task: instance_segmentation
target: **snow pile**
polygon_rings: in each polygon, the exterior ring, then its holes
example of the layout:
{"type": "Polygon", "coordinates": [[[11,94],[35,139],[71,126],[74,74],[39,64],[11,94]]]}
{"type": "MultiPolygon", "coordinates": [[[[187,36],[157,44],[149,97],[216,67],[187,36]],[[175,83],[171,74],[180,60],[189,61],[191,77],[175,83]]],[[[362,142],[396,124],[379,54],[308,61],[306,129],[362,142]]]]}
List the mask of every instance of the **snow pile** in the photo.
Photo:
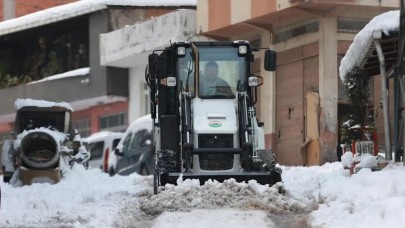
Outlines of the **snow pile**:
{"type": "Polygon", "coordinates": [[[343,167],[348,168],[352,168],[353,162],[353,153],[351,152],[347,152],[343,154],[341,158],[342,163],[343,167]]]}
{"type": "Polygon", "coordinates": [[[60,107],[65,108],[69,110],[73,111],[73,109],[68,103],[64,102],[54,102],[43,100],[39,100],[29,99],[31,98],[23,99],[19,98],[15,101],[14,105],[16,110],[18,110],[24,107],[28,107],[32,106],[45,108],[46,107],[60,107]]]}
{"type": "Polygon", "coordinates": [[[28,85],[33,84],[41,82],[55,80],[71,77],[83,76],[91,74],[90,73],[90,68],[88,67],[84,68],[82,68],[70,71],[50,76],[48,76],[42,79],[37,81],[33,81],[29,83],[26,84],[28,85]]]}
{"type": "Polygon", "coordinates": [[[104,227],[111,227],[116,213],[126,202],[130,198],[142,188],[142,185],[135,186],[138,175],[133,175],[125,177],[119,176],[109,177],[108,174],[103,173],[98,170],[86,170],[81,166],[73,166],[73,170],[65,174],[65,175],[59,183],[52,185],[45,183],[41,184],[37,183],[29,186],[17,187],[13,187],[7,184],[1,183],[2,200],[1,211],[0,227],[104,227]]]}
{"type": "Polygon", "coordinates": [[[399,26],[399,19],[400,11],[398,10],[386,12],[373,18],[355,37],[353,42],[350,46],[345,56],[341,61],[339,69],[340,76],[342,81],[345,82],[345,78],[346,74],[352,70],[354,66],[359,65],[366,53],[368,49],[372,44],[373,41],[372,36],[372,32],[375,30],[382,30],[387,36],[389,33],[389,31],[398,30],[399,26]]]}
{"type": "Polygon", "coordinates": [[[373,172],[369,170],[358,173],[350,177],[340,176],[336,176],[325,181],[320,188],[320,195],[325,203],[320,205],[318,210],[312,212],[312,225],[316,227],[321,226],[331,228],[349,227],[358,228],[373,228],[381,227],[400,228],[404,227],[405,221],[405,184],[404,180],[405,172],[405,168],[391,164],[381,171],[373,172]]]}
{"type": "Polygon", "coordinates": [[[285,188],[297,199],[309,205],[318,203],[320,200],[320,191],[321,187],[328,179],[332,179],[339,178],[343,176],[349,176],[349,170],[344,170],[342,165],[339,161],[334,163],[327,163],[322,166],[298,167],[290,167],[280,166],[283,170],[282,176],[285,188]]]}
{"type": "Polygon", "coordinates": [[[353,159],[354,162],[358,162],[360,163],[356,165],[356,169],[357,167],[362,168],[369,168],[377,166],[377,160],[376,156],[374,156],[370,154],[365,154],[361,155],[355,154],[354,158],[353,159]]]}
{"type": "Polygon", "coordinates": [[[270,213],[277,213],[289,211],[300,211],[308,209],[306,205],[292,196],[289,192],[279,193],[280,188],[283,184],[279,183],[271,187],[260,185],[255,181],[250,181],[247,183],[238,183],[233,179],[227,180],[222,183],[215,181],[207,181],[202,187],[198,180],[187,179],[183,181],[179,180],[177,186],[167,184],[164,191],[160,192],[158,195],[154,195],[151,189],[146,189],[138,194],[137,200],[135,198],[127,202],[125,206],[121,208],[115,221],[115,227],[134,227],[141,219],[152,219],[160,215],[165,212],[189,212],[198,209],[227,209],[254,210],[261,210],[270,213]]]}

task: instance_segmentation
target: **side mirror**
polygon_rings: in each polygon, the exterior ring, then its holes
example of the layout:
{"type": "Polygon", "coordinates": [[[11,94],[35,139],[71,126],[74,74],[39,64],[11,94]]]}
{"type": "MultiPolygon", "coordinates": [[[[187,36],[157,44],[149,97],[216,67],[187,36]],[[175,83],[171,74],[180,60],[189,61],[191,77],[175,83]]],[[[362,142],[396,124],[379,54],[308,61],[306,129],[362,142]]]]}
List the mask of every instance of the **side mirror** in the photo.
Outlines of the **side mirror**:
{"type": "Polygon", "coordinates": [[[251,87],[257,87],[263,84],[264,81],[263,78],[264,77],[253,75],[249,77],[248,80],[248,85],[251,87]]]}
{"type": "Polygon", "coordinates": [[[117,147],[115,150],[115,155],[119,156],[123,156],[123,154],[117,147]]]}
{"type": "Polygon", "coordinates": [[[276,69],[276,52],[271,50],[266,50],[265,53],[264,65],[264,69],[267,71],[275,71],[276,69]]]}
{"type": "Polygon", "coordinates": [[[156,75],[157,71],[156,68],[158,60],[158,54],[153,53],[155,54],[150,54],[148,57],[148,70],[150,75],[156,75]]]}

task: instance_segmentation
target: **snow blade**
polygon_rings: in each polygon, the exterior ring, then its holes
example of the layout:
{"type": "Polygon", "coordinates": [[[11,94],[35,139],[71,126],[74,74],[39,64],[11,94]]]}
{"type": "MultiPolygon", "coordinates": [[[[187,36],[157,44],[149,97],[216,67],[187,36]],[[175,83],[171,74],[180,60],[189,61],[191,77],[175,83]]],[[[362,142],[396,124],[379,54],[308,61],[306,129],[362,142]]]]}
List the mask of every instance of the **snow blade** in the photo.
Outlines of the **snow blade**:
{"type": "Polygon", "coordinates": [[[251,180],[256,180],[259,184],[272,186],[278,182],[282,182],[281,173],[281,169],[277,168],[273,168],[270,172],[214,172],[185,173],[163,173],[160,178],[161,186],[168,184],[177,185],[177,179],[182,175],[183,179],[198,179],[200,182],[200,186],[210,179],[215,180],[222,183],[225,180],[233,178],[238,182],[247,182],[251,180]]]}

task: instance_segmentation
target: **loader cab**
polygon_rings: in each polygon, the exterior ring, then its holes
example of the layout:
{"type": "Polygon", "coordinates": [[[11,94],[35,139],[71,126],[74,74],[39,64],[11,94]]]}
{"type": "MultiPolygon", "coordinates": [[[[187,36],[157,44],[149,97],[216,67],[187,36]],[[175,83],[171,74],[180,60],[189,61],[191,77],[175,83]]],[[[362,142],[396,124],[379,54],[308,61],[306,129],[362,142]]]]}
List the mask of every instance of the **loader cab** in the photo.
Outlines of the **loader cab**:
{"type": "MultiPolygon", "coordinates": [[[[201,180],[211,177],[216,180],[227,177],[239,179],[253,178],[253,174],[245,174],[248,172],[261,170],[256,151],[264,151],[264,133],[263,126],[259,126],[254,106],[257,100],[257,87],[263,84],[263,78],[252,74],[253,52],[259,51],[263,48],[253,48],[248,41],[208,42],[176,42],[159,53],[152,53],[149,57],[149,62],[145,74],[145,78],[150,89],[151,118],[153,119],[153,139],[152,148],[157,160],[165,160],[160,163],[155,162],[155,170],[165,170],[159,184],[174,183],[181,173],[184,178],[188,174],[201,180]]],[[[266,71],[275,71],[276,65],[276,53],[265,48],[263,66],[266,71]]],[[[268,183],[269,173],[263,172],[254,177],[261,183],[268,183]]]]}

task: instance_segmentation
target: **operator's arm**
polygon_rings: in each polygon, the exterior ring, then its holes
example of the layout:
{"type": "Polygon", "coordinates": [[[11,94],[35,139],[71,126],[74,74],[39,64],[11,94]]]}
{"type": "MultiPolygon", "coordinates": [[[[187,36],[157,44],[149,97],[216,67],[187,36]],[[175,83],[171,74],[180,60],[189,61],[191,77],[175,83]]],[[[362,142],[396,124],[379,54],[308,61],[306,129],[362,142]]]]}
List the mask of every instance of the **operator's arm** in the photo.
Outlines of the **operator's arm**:
{"type": "Polygon", "coordinates": [[[227,81],[226,81],[222,79],[221,79],[219,84],[220,88],[219,86],[218,91],[219,92],[227,94],[231,94],[230,95],[234,93],[232,91],[230,87],[230,86],[227,81]]]}

